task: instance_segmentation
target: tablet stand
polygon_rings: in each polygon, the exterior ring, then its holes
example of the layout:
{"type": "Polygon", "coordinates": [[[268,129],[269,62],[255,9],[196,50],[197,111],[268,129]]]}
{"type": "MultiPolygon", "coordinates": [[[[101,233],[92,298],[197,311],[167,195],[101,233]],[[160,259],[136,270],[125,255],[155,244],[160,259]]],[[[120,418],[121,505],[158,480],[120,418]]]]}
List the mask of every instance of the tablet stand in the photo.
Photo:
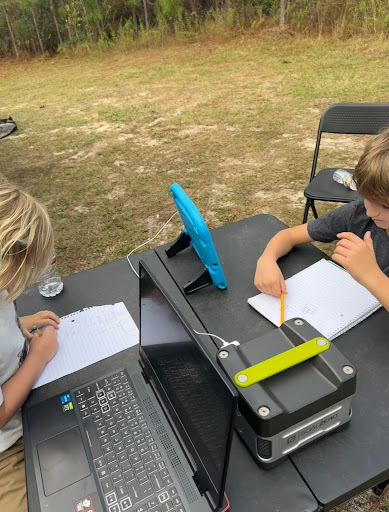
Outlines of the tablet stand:
{"type": "MultiPolygon", "coordinates": [[[[203,273],[186,284],[183,288],[186,295],[188,295],[196,291],[212,284],[213,282],[209,272],[206,268],[203,273]]],[[[190,246],[191,238],[184,230],[166,252],[168,258],[172,257],[184,249],[190,246]]]]}

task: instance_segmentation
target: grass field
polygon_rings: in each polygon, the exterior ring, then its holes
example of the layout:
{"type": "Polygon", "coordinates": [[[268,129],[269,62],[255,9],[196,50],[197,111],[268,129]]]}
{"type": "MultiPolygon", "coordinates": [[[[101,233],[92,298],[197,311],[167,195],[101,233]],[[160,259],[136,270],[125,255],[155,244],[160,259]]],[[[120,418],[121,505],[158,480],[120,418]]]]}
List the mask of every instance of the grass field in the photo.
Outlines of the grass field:
{"type": "MultiPolygon", "coordinates": [[[[64,276],[120,258],[155,234],[175,210],[169,191],[172,182],[178,182],[195,202],[211,228],[261,213],[271,213],[290,226],[301,222],[304,208],[303,190],[308,180],[319,118],[328,105],[338,102],[371,102],[388,101],[389,81],[389,42],[385,40],[332,40],[295,38],[284,32],[275,31],[257,38],[245,38],[226,43],[211,43],[143,49],[130,53],[118,50],[74,59],[64,57],[15,63],[0,61],[0,118],[12,116],[20,130],[0,141],[0,175],[23,187],[47,205],[55,228],[58,262],[64,276]]],[[[364,138],[325,137],[321,164],[354,165],[363,148],[364,138]]],[[[367,511],[377,500],[370,492],[336,510],[367,511]]],[[[175,218],[153,244],[158,245],[174,239],[180,231],[180,221],[175,218]]],[[[377,510],[389,510],[389,503],[384,499],[377,510]]],[[[327,209],[319,204],[319,213],[327,209]]]]}

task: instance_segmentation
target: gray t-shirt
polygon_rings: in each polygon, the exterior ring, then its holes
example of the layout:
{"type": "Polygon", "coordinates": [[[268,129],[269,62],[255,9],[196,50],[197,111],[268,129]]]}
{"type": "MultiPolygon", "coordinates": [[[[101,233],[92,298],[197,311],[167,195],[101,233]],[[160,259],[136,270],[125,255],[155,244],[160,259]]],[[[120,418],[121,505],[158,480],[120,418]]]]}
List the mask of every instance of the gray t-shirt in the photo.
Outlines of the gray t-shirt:
{"type": "MultiPolygon", "coordinates": [[[[15,305],[12,303],[7,305],[0,305],[0,406],[3,402],[3,395],[1,386],[16,372],[23,361],[27,353],[27,343],[24,337],[15,309],[15,305]]],[[[0,431],[0,453],[4,451],[14,444],[22,435],[22,424],[21,413],[19,410],[15,415],[0,431]]],[[[7,297],[7,292],[0,292],[0,299],[7,297]]]]}
{"type": "Polygon", "coordinates": [[[377,262],[380,268],[385,274],[389,276],[389,237],[384,229],[377,227],[375,223],[367,215],[363,200],[357,200],[340,207],[331,212],[308,223],[307,227],[309,236],[314,240],[328,243],[337,240],[337,234],[341,232],[351,232],[363,239],[366,232],[370,230],[377,262]]]}

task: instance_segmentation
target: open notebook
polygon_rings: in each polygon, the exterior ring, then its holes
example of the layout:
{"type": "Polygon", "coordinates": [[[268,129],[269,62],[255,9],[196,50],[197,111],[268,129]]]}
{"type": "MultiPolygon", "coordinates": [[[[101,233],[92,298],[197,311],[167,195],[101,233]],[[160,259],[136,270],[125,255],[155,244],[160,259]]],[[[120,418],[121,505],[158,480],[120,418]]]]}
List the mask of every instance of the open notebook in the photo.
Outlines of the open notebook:
{"type": "MultiPolygon", "coordinates": [[[[284,319],[286,320],[296,317],[305,319],[323,335],[328,339],[332,340],[353,327],[382,306],[375,297],[361,285],[354,280],[345,270],[330,261],[322,259],[286,280],[288,293],[285,297],[284,319]]],[[[247,300],[250,305],[274,324],[280,327],[280,298],[261,293],[247,300]]]]}

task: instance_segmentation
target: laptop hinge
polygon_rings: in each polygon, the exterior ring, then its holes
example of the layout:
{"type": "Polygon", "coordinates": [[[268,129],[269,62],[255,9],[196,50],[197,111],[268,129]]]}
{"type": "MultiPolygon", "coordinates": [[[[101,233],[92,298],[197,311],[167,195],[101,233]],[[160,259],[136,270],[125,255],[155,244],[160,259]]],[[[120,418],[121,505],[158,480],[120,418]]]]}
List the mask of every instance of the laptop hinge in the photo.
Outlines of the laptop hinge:
{"type": "Polygon", "coordinates": [[[201,482],[201,478],[198,471],[196,471],[193,476],[193,479],[201,495],[206,494],[204,493],[208,490],[207,489],[203,482],[201,482]]]}

